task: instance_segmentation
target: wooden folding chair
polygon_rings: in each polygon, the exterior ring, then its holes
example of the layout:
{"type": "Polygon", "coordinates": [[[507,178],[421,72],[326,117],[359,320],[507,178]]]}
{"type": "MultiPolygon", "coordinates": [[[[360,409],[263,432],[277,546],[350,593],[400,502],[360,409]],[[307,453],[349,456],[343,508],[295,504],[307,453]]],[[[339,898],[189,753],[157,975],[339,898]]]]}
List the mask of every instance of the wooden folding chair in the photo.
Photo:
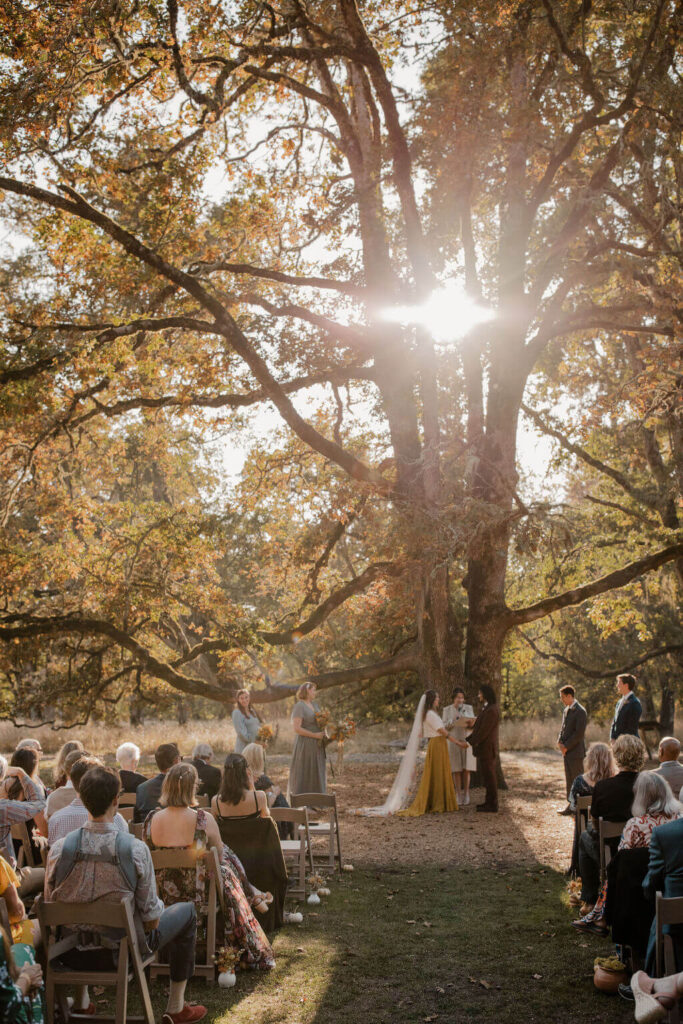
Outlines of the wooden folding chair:
{"type": "Polygon", "coordinates": [[[209,797],[205,794],[199,794],[196,798],[196,806],[204,809],[208,809],[209,805],[209,797]]]}
{"type": "MultiPolygon", "coordinates": [[[[673,939],[671,935],[664,932],[664,925],[683,925],[683,897],[665,898],[659,890],[656,894],[656,913],[655,917],[656,925],[656,976],[661,977],[677,973],[677,969],[673,939]]],[[[678,1003],[669,1011],[668,1020],[674,1024],[679,1024],[679,1008],[678,1003]]]]}
{"type": "Polygon", "coordinates": [[[18,869],[25,866],[33,868],[38,866],[31,843],[26,822],[19,822],[11,824],[11,835],[13,840],[17,840],[21,843],[21,847],[16,857],[18,869]]]}
{"type": "MultiPolygon", "coordinates": [[[[338,862],[338,869],[342,873],[342,852],[336,794],[302,793],[291,795],[291,807],[306,807],[323,813],[319,816],[327,819],[320,821],[309,821],[308,830],[311,840],[318,838],[328,838],[328,866],[334,871],[336,858],[338,862]]],[[[316,854],[312,848],[313,861],[316,854]]]]}
{"type": "Polygon", "coordinates": [[[578,837],[587,828],[589,813],[592,802],[592,794],[585,796],[580,796],[576,798],[575,816],[578,837]]]}
{"type": "Polygon", "coordinates": [[[147,1024],[154,1024],[155,1020],[144,968],[154,959],[152,954],[143,955],[139,949],[133,916],[134,902],[132,893],[124,896],[119,903],[102,900],[86,903],[47,902],[38,896],[36,903],[47,959],[45,975],[46,1019],[48,1024],[54,1024],[56,999],[64,1021],[113,1021],[117,1024],[127,1024],[134,1021],[143,1021],[147,1024]],[[107,970],[85,970],[59,967],[59,957],[78,946],[78,929],[85,925],[101,928],[114,928],[123,932],[119,946],[117,966],[107,970]],[[64,986],[111,986],[115,988],[115,1015],[86,1015],[68,1010],[64,986]],[[143,1017],[129,1016],[127,1010],[129,981],[136,978],[143,1007],[143,1017]],[[59,930],[64,927],[75,929],[72,933],[60,939],[59,930]]]}
{"type": "MultiPolygon", "coordinates": [[[[222,878],[217,850],[213,848],[209,848],[199,855],[194,851],[186,849],[171,849],[151,850],[155,872],[162,869],[180,869],[195,872],[199,860],[204,859],[209,879],[209,885],[206,903],[201,903],[197,913],[206,918],[206,950],[204,962],[195,961],[194,976],[204,977],[208,983],[214,982],[216,972],[215,957],[217,945],[216,940],[218,909],[223,910],[223,899],[222,878]]],[[[150,974],[152,979],[160,975],[169,975],[169,965],[156,961],[151,965],[150,974]]]]}
{"type": "Polygon", "coordinates": [[[308,819],[308,812],[306,807],[296,808],[278,808],[274,807],[270,809],[271,816],[275,822],[290,822],[296,826],[296,835],[299,837],[292,840],[279,840],[285,860],[292,860],[298,865],[298,884],[290,889],[290,893],[306,897],[306,865],[308,861],[312,874],[314,870],[308,819]]]}
{"type": "Polygon", "coordinates": [[[118,813],[122,816],[129,826],[133,820],[134,810],[134,806],[123,806],[119,805],[118,813]]]}
{"type": "Polygon", "coordinates": [[[599,819],[599,848],[600,880],[601,884],[605,882],[607,866],[611,860],[612,852],[609,840],[621,837],[626,821],[618,822],[610,822],[601,817],[599,819]]]}
{"type": "Polygon", "coordinates": [[[118,797],[119,813],[122,807],[135,807],[136,801],[136,793],[123,792],[118,797]]]}
{"type": "Polygon", "coordinates": [[[143,835],[144,822],[136,823],[131,820],[128,825],[129,833],[133,835],[142,841],[143,835]]]}

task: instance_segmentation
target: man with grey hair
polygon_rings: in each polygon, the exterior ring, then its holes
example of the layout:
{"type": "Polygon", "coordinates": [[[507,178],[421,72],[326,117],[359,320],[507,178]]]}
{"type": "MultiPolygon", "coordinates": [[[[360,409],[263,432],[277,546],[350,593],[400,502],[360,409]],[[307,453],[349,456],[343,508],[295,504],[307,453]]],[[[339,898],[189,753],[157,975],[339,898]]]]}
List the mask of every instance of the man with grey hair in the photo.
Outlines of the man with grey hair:
{"type": "Polygon", "coordinates": [[[664,737],[659,741],[658,756],[660,763],[659,768],[655,770],[656,774],[661,775],[669,784],[675,797],[679,799],[680,792],[683,785],[683,766],[679,760],[681,749],[681,743],[674,737],[664,737]]]}
{"type": "Polygon", "coordinates": [[[147,777],[138,772],[137,768],[140,758],[140,748],[132,742],[125,742],[117,748],[115,758],[120,767],[119,775],[121,780],[122,792],[127,793],[135,793],[139,785],[148,781],[147,777]]]}
{"type": "Polygon", "coordinates": [[[191,762],[197,771],[199,779],[198,795],[206,795],[209,801],[218,793],[221,783],[221,771],[209,763],[214,755],[210,744],[203,742],[198,742],[193,749],[191,762]]]}

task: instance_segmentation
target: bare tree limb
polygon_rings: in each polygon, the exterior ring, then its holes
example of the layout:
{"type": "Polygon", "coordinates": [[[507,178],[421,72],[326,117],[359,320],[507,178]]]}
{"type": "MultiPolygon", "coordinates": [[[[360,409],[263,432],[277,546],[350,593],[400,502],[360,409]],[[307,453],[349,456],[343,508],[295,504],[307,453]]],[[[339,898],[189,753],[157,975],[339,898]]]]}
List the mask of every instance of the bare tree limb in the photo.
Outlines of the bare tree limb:
{"type": "Polygon", "coordinates": [[[544,660],[554,660],[570,668],[588,678],[595,679],[604,679],[611,678],[617,675],[629,672],[650,660],[672,653],[683,651],[683,644],[669,644],[658,648],[629,662],[623,666],[604,670],[588,668],[556,652],[543,651],[532,638],[528,636],[521,630],[516,631],[528,645],[544,660]]]}
{"type": "Polygon", "coordinates": [[[510,627],[543,618],[566,607],[578,605],[591,598],[612,590],[625,586],[644,573],[653,571],[670,562],[683,557],[683,540],[624,566],[617,570],[588,583],[555,596],[544,599],[526,608],[508,609],[502,614],[502,618],[510,627]]]}

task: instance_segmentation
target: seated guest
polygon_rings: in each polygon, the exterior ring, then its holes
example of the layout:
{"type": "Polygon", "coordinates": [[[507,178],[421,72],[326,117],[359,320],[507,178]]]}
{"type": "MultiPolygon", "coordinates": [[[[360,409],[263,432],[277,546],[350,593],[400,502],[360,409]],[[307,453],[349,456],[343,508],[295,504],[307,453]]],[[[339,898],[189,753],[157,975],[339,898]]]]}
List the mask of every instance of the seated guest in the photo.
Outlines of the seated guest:
{"type": "MultiPolygon", "coordinates": [[[[603,779],[610,778],[616,774],[616,767],[611,748],[607,743],[594,743],[590,747],[586,757],[585,770],[574,779],[569,794],[569,807],[575,812],[577,798],[592,795],[595,784],[603,779]]],[[[571,864],[569,873],[578,873],[578,842],[579,838],[578,823],[575,822],[571,864]]]]}
{"type": "Polygon", "coordinates": [[[644,745],[640,739],[630,734],[623,734],[614,741],[613,751],[618,770],[615,776],[601,780],[594,785],[590,812],[591,822],[579,839],[579,871],[582,882],[582,916],[588,914],[595,904],[598,895],[599,879],[599,817],[611,822],[627,821],[631,816],[631,807],[633,799],[633,788],[639,772],[644,765],[646,753],[644,745]]]}
{"type": "MultiPolygon", "coordinates": [[[[71,832],[84,826],[88,820],[88,813],[80,794],[81,782],[86,773],[94,767],[102,767],[102,763],[98,758],[83,755],[75,761],[71,769],[71,781],[73,785],[74,797],[73,801],[68,805],[55,812],[51,817],[48,824],[48,840],[49,846],[53,846],[57,841],[71,832]]],[[[128,832],[128,825],[122,815],[116,813],[113,818],[113,825],[118,831],[128,832]]]]}
{"type": "Polygon", "coordinates": [[[4,858],[0,856],[0,897],[4,900],[7,911],[11,934],[9,936],[11,943],[26,943],[34,946],[38,944],[40,936],[40,928],[37,920],[28,920],[25,907],[18,893],[21,883],[16,873],[4,858]]]}
{"type": "MultiPolygon", "coordinates": [[[[216,848],[220,860],[226,921],[226,943],[242,949],[241,967],[255,969],[271,969],[275,963],[272,949],[261,927],[254,916],[251,905],[261,914],[268,911],[268,895],[254,888],[247,878],[242,865],[230,849],[223,844],[216,821],[206,810],[196,807],[197,772],[192,764],[182,763],[171,767],[166,775],[161,796],[161,808],[152,811],[145,822],[143,836],[151,849],[197,849],[216,848]]],[[[208,881],[205,870],[199,867],[191,869],[162,869],[157,874],[159,891],[167,904],[179,899],[191,900],[199,904],[206,902],[206,888],[208,881]]]]}
{"type": "MultiPolygon", "coordinates": [[[[99,900],[116,902],[129,893],[134,894],[134,917],[143,956],[155,950],[168,950],[170,966],[170,984],[167,1008],[161,1024],[187,1024],[201,1020],[206,1014],[206,1007],[184,1003],[185,985],[194,972],[196,933],[196,911],[192,902],[180,902],[166,909],[158,896],[151,855],[146,845],[128,833],[119,832],[114,823],[120,789],[120,779],[115,771],[95,765],[80,780],[80,795],[88,813],[88,821],[83,827],[56,842],[49,853],[45,884],[45,899],[78,904],[99,900]]],[[[67,965],[89,969],[112,970],[111,950],[119,945],[120,934],[113,930],[90,931],[79,927],[79,947],[62,955],[59,960],[67,965]]]]}
{"type": "Polygon", "coordinates": [[[252,772],[244,755],[229,754],[225,760],[220,794],[211,801],[222,840],[235,852],[252,884],[273,894],[274,899],[267,914],[262,919],[264,930],[271,931],[281,927],[285,920],[284,908],[288,878],[278,834],[269,812],[267,796],[264,791],[255,789],[252,772]]]}
{"type": "Polygon", "coordinates": [[[165,776],[170,767],[180,762],[180,755],[176,743],[164,743],[159,746],[155,752],[155,758],[159,772],[156,776],[138,785],[136,789],[136,803],[134,813],[134,821],[139,823],[145,820],[150,811],[158,807],[165,776]]]}
{"type": "Polygon", "coordinates": [[[53,814],[72,803],[77,794],[76,794],[71,777],[71,772],[75,763],[82,758],[90,756],[87,752],[81,749],[77,749],[72,751],[66,756],[64,764],[64,775],[66,780],[64,784],[50,793],[47,799],[46,812],[46,816],[48,823],[53,814]]]}
{"type": "MultiPolygon", "coordinates": [[[[289,808],[289,803],[279,787],[265,774],[265,757],[263,745],[257,743],[247,744],[242,753],[253,776],[255,790],[261,790],[266,793],[269,807],[278,807],[289,808]]],[[[277,829],[281,839],[293,838],[294,832],[292,822],[277,822],[277,829]]]]}
{"type": "Polygon", "coordinates": [[[7,1024],[42,1024],[44,1018],[43,979],[41,966],[32,962],[32,958],[19,967],[11,951],[9,939],[4,930],[0,925],[0,1021],[7,1024]]]}
{"type": "MultiPolygon", "coordinates": [[[[670,821],[677,819],[683,815],[683,806],[674,797],[666,780],[654,772],[641,772],[637,777],[634,787],[631,815],[625,826],[619,841],[618,851],[640,849],[649,847],[653,829],[670,821]]],[[[607,930],[603,920],[605,903],[607,896],[607,886],[604,882],[600,896],[591,912],[580,920],[572,923],[580,930],[586,930],[605,935],[607,930]]]]}
{"type": "MultiPolygon", "coordinates": [[[[643,883],[643,890],[646,896],[654,899],[657,891],[661,891],[665,898],[683,896],[683,817],[654,828],[651,835],[648,871],[643,883]]],[[[677,964],[683,963],[683,938],[680,927],[664,925],[664,931],[672,933],[677,964]]],[[[653,920],[647,952],[646,969],[652,974],[655,967],[655,954],[656,922],[653,920]]]]}
{"type": "MultiPolygon", "coordinates": [[[[12,867],[16,867],[15,851],[11,835],[11,825],[15,823],[33,821],[43,834],[47,834],[47,823],[44,816],[45,802],[37,785],[20,766],[10,766],[0,784],[0,852],[12,867]]],[[[27,895],[42,885],[42,869],[25,869],[20,895],[27,895]]]]}
{"type": "Polygon", "coordinates": [[[53,790],[63,787],[67,784],[68,776],[66,770],[66,759],[69,754],[75,752],[84,752],[83,744],[78,740],[71,740],[64,743],[58,754],[53,774],[54,783],[53,790]]]}
{"type": "Polygon", "coordinates": [[[123,793],[136,793],[138,786],[150,780],[136,770],[140,759],[140,748],[132,742],[125,742],[117,748],[115,758],[120,767],[119,774],[121,781],[123,793]]]}
{"type": "Polygon", "coordinates": [[[658,754],[660,765],[656,772],[664,777],[671,787],[674,797],[678,800],[683,783],[683,766],[679,760],[681,748],[680,742],[675,737],[663,737],[659,743],[658,754]]]}
{"type": "MultiPolygon", "coordinates": [[[[15,750],[15,755],[18,751],[27,750],[34,750],[37,756],[37,765],[33,775],[34,780],[42,792],[43,796],[47,797],[47,790],[40,776],[39,769],[43,751],[40,741],[34,738],[26,738],[19,741],[15,750]]],[[[23,764],[20,760],[19,764],[23,767],[23,764]]]]}
{"type": "Polygon", "coordinates": [[[6,758],[2,755],[0,755],[0,782],[4,778],[7,771],[8,766],[8,762],[6,758]]]}
{"type": "Polygon", "coordinates": [[[214,755],[209,743],[201,742],[195,745],[192,754],[192,763],[196,770],[199,778],[199,785],[198,794],[206,796],[209,801],[214,797],[220,788],[221,780],[221,771],[209,763],[214,755]]]}

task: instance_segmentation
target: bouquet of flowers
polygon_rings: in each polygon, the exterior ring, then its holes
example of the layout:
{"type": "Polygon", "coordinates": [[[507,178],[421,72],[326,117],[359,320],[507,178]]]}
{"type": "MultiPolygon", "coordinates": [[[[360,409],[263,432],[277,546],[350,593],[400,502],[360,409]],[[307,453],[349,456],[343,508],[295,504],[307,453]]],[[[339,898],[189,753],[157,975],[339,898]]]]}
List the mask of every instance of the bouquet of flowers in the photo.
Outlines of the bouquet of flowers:
{"type": "Polygon", "coordinates": [[[275,735],[274,729],[266,723],[262,723],[256,735],[256,742],[266,747],[273,739],[275,735]]]}
{"type": "Polygon", "coordinates": [[[331,740],[335,741],[339,744],[343,745],[346,739],[354,735],[356,731],[356,722],[349,716],[346,717],[334,725],[330,733],[331,740]]]}
{"type": "Polygon", "coordinates": [[[316,723],[321,730],[324,732],[331,719],[331,715],[327,710],[321,709],[315,713],[315,719],[316,723]]]}

